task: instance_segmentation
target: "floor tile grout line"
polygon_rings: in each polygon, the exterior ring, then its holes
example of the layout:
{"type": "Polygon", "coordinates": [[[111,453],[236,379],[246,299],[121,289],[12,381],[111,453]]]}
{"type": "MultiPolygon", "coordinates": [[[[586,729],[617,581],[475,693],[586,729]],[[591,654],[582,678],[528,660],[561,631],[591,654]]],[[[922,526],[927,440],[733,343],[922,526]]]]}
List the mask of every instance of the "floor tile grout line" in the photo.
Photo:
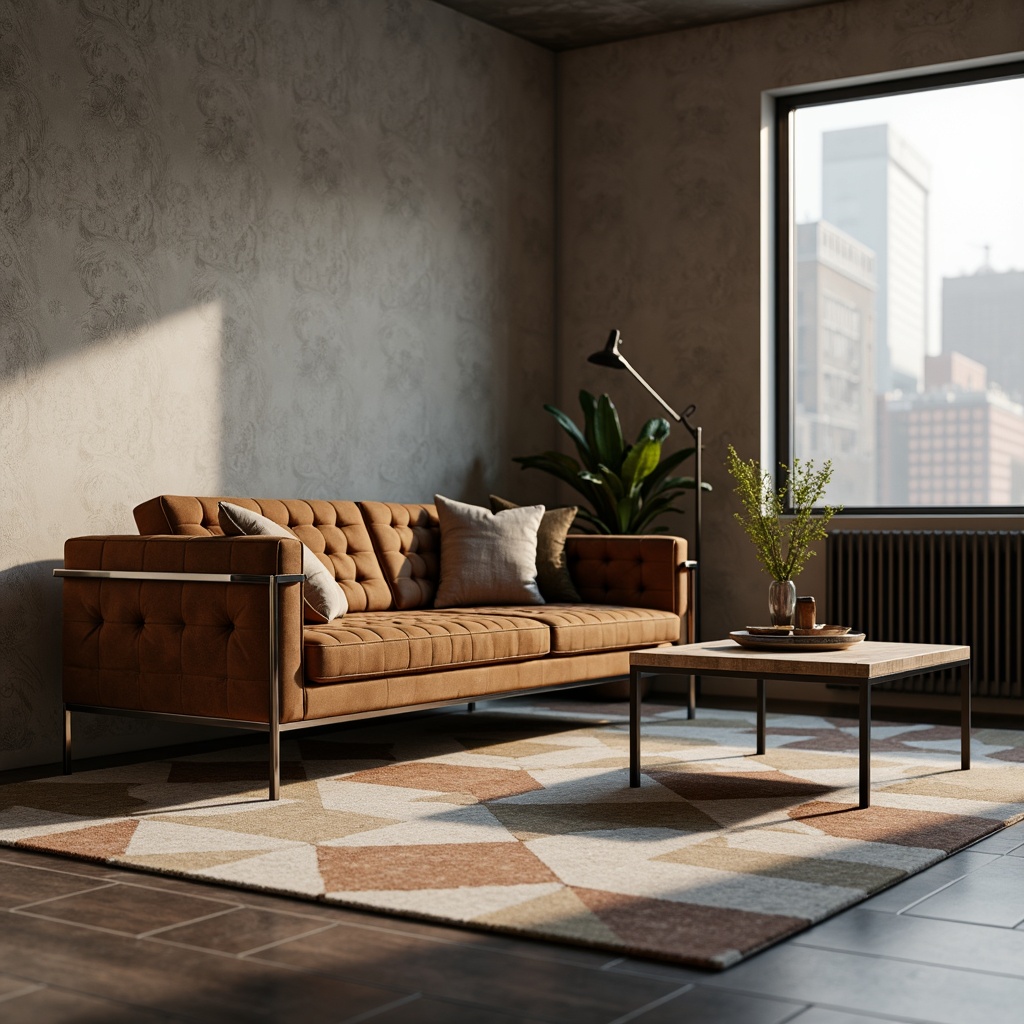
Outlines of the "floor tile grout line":
{"type": "Polygon", "coordinates": [[[791,1015],[776,1023],[779,1024],[799,1024],[799,1018],[809,1010],[813,1008],[814,1004],[806,1004],[795,1010],[795,1012],[791,1015]]]}
{"type": "Polygon", "coordinates": [[[240,959],[244,959],[299,939],[304,939],[338,927],[336,923],[328,922],[320,927],[259,946],[251,948],[236,954],[240,959]]]}
{"type": "Polygon", "coordinates": [[[113,882],[95,885],[70,893],[66,893],[40,900],[33,901],[13,907],[6,908],[8,912],[15,913],[22,912],[30,908],[36,907],[86,894],[91,892],[95,892],[114,887],[119,883],[113,882]]]}
{"type": "MultiPolygon", "coordinates": [[[[894,913],[898,916],[902,915],[911,910],[915,907],[963,880],[969,873],[964,874],[933,890],[924,896],[907,904],[894,913]]],[[[902,881],[907,881],[910,879],[905,879],[902,881]]],[[[896,883],[898,885],[903,883],[896,883]]]]}
{"type": "Polygon", "coordinates": [[[381,1014],[419,1000],[423,997],[421,992],[417,992],[384,1005],[348,1018],[341,1020],[338,1024],[362,1024],[362,1022],[371,1020],[375,1017],[381,1014]]]}
{"type": "Polygon", "coordinates": [[[44,989],[48,987],[45,983],[26,981],[25,986],[15,991],[0,995],[0,1004],[44,989]]]}
{"type": "MultiPolygon", "coordinates": [[[[423,922],[432,923],[435,927],[464,932],[466,937],[450,938],[427,935],[399,927],[389,927],[385,925],[374,925],[357,922],[340,921],[335,923],[342,926],[382,932],[388,934],[396,934],[442,945],[466,946],[475,950],[481,949],[523,959],[538,960],[550,963],[554,960],[569,966],[575,966],[588,970],[605,970],[605,965],[584,964],[570,959],[566,960],[558,956],[560,950],[584,950],[584,947],[550,945],[539,939],[532,942],[538,947],[538,951],[528,950],[488,950],[488,947],[480,942],[470,942],[469,939],[482,939],[489,935],[498,935],[505,938],[513,937],[494,932],[481,932],[459,929],[456,924],[446,924],[442,922],[423,922]]],[[[393,919],[399,925],[408,919],[396,917],[393,919]]],[[[352,909],[340,905],[338,909],[352,909]]]]}
{"type": "MultiPolygon", "coordinates": [[[[1016,974],[973,967],[966,967],[926,960],[917,959],[885,953],[871,952],[819,944],[801,943],[800,948],[808,948],[894,963],[912,964],[946,970],[956,971],[963,974],[980,975],[991,977],[999,977],[1008,978],[1020,981],[1024,979],[1024,973],[1016,974]]],[[[1005,929],[1009,931],[1014,929],[1005,929]]]]}
{"type": "MultiPolygon", "coordinates": [[[[22,859],[6,857],[0,852],[0,863],[32,870],[89,879],[102,878],[103,876],[92,874],[82,874],[69,868],[53,867],[40,863],[27,863],[22,859]]],[[[71,864],[88,863],[95,864],[94,861],[80,861],[65,854],[56,854],[38,850],[20,847],[5,846],[0,841],[0,851],[12,849],[29,856],[33,859],[37,858],[41,859],[58,858],[71,864]]]]}
{"type": "MultiPolygon", "coordinates": [[[[872,1010],[867,1010],[838,1003],[817,1001],[809,1005],[808,1009],[817,1008],[848,1014],[859,1015],[870,1021],[876,1020],[884,1024],[943,1024],[930,1018],[899,1016],[895,1016],[872,1010]]],[[[799,1018],[791,1018],[788,1024],[799,1024],[799,1018]]]]}
{"type": "Polygon", "coordinates": [[[789,1017],[777,1024],[800,1024],[801,1019],[804,1015],[819,1009],[828,1012],[840,1012],[848,1015],[853,1013],[857,1018],[858,1022],[862,1019],[867,1022],[882,1024],[939,1024],[939,1022],[925,1021],[921,1019],[881,1015],[874,1011],[868,1011],[815,1001],[808,1004],[801,1008],[795,1016],[789,1017]]]}
{"type": "Polygon", "coordinates": [[[177,922],[147,931],[135,934],[136,939],[147,939],[158,936],[164,932],[216,919],[236,912],[237,908],[228,907],[221,910],[197,917],[177,922]]]}
{"type": "MultiPolygon", "coordinates": [[[[162,887],[157,885],[147,884],[143,881],[114,879],[112,884],[119,884],[127,887],[143,889],[168,895],[174,895],[221,904],[228,905],[233,908],[238,908],[243,905],[237,900],[232,900],[225,897],[221,898],[183,892],[176,889],[162,887]]],[[[156,877],[164,877],[194,885],[201,889],[206,889],[206,884],[202,882],[194,882],[188,878],[169,875],[160,875],[156,877]]]]}
{"type": "MultiPolygon", "coordinates": [[[[144,940],[165,947],[171,947],[226,960],[237,961],[241,959],[240,954],[214,948],[199,946],[163,937],[158,935],[144,940]]],[[[251,962],[258,962],[262,966],[282,966],[289,967],[293,965],[279,964],[273,961],[258,961],[254,960],[251,962]]]]}
{"type": "MultiPolygon", "coordinates": [[[[20,994],[31,995],[34,991],[48,990],[79,998],[84,997],[97,1000],[135,1011],[141,1010],[158,1016],[170,1022],[186,1022],[194,1019],[170,1010],[166,1010],[144,1003],[136,1003],[117,997],[82,988],[73,987],[69,985],[51,982],[37,982],[33,980],[27,980],[26,984],[32,986],[32,990],[20,994]]],[[[0,1003],[4,1002],[4,998],[0,998],[0,1003]]],[[[19,975],[8,975],[15,977],[19,975]]]]}
{"type": "Polygon", "coordinates": [[[75,927],[128,939],[136,940],[141,937],[136,933],[123,931],[70,919],[50,916],[29,911],[11,910],[10,913],[29,918],[67,926],[75,927]]]}
{"type": "Polygon", "coordinates": [[[624,1024],[635,1019],[643,1014],[660,1006],[696,988],[695,984],[691,982],[663,996],[614,1019],[608,1024],[624,1024]]]}
{"type": "MultiPolygon", "coordinates": [[[[352,980],[367,987],[385,991],[397,991],[396,986],[385,981],[375,981],[371,982],[357,977],[351,977],[347,974],[341,974],[317,967],[304,966],[282,961],[263,959],[257,956],[247,957],[245,962],[258,964],[264,967],[277,968],[297,974],[301,973],[321,978],[338,979],[345,981],[352,980]]],[[[231,956],[230,954],[220,954],[214,950],[207,950],[212,954],[231,956]]],[[[155,939],[151,941],[164,942],[168,940],[155,939]]]]}
{"type": "MultiPolygon", "coordinates": [[[[924,922],[934,921],[971,928],[985,928],[997,932],[1003,932],[1014,931],[1020,927],[1020,923],[1013,926],[997,925],[986,922],[971,921],[949,918],[927,917],[923,915],[904,915],[915,921],[924,922]]],[[[854,911],[873,914],[883,918],[887,917],[904,916],[903,914],[875,910],[871,908],[853,904],[839,913],[835,917],[854,911]]],[[[794,934],[784,941],[794,945],[807,946],[816,946],[816,943],[807,941],[807,937],[816,925],[804,932],[794,934]]],[[[821,925],[828,923],[823,921],[821,925]]]]}

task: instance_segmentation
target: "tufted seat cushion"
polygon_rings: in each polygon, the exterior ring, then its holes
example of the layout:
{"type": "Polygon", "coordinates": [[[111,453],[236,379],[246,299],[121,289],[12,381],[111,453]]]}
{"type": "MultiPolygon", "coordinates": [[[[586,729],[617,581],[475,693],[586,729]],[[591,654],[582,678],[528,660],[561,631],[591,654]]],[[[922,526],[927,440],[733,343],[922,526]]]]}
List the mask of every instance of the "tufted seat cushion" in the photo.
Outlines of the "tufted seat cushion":
{"type": "Polygon", "coordinates": [[[550,629],[551,654],[577,654],[610,650],[638,648],[667,642],[677,642],[680,637],[680,617],[672,612],[636,607],[578,604],[549,604],[541,606],[494,608],[485,607],[462,610],[487,615],[501,613],[542,623],[550,629]]]}
{"type": "Polygon", "coordinates": [[[483,612],[472,610],[416,610],[352,614],[324,625],[308,626],[304,629],[304,655],[306,679],[313,683],[329,683],[457,667],[538,658],[550,653],[548,624],[496,608],[483,612]]]}

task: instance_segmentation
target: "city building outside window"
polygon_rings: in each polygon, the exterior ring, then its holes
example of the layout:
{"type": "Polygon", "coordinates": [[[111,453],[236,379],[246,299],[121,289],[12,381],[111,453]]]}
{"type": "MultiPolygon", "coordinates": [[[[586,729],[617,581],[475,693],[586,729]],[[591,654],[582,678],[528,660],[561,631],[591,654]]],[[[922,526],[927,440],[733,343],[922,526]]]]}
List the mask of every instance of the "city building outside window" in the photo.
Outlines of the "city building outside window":
{"type": "Polygon", "coordinates": [[[779,461],[832,459],[834,473],[827,500],[851,510],[992,511],[1024,507],[1024,64],[789,97],[778,101],[779,183],[779,461]]]}

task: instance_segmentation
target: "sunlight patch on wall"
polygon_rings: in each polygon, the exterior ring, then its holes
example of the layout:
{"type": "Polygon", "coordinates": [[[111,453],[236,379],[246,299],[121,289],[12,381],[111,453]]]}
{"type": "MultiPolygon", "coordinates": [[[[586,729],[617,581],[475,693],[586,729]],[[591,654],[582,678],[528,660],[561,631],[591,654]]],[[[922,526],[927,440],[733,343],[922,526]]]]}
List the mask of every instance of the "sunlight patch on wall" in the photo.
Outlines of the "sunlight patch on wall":
{"type": "Polygon", "coordinates": [[[213,301],[64,355],[11,370],[0,379],[0,620],[0,765],[43,762],[57,755],[59,731],[59,586],[51,571],[62,563],[64,539],[83,534],[136,533],[131,508],[159,493],[218,493],[221,474],[221,306],[213,301]]]}

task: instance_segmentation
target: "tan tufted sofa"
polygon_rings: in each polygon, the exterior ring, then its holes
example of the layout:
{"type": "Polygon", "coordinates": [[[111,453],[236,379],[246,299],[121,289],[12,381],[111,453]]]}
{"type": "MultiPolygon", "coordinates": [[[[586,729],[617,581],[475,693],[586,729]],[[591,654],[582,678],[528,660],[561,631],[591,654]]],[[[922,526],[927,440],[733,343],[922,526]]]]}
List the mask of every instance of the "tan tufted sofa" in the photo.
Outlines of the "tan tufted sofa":
{"type": "Polygon", "coordinates": [[[584,604],[436,609],[431,605],[439,576],[439,527],[434,505],[339,501],[271,500],[163,495],[133,510],[141,536],[79,537],[66,541],[63,577],[63,694],[65,706],[65,771],[71,771],[71,712],[132,713],[270,732],[270,796],[279,797],[279,732],[308,726],[596,682],[627,675],[629,650],[679,641],[684,619],[691,639],[693,563],[686,560],[686,541],[666,536],[620,537],[569,535],[567,561],[584,604]],[[300,542],[290,538],[222,536],[216,512],[220,499],[241,504],[289,528],[331,568],[348,599],[349,613],[325,625],[302,623],[300,542]]]}

